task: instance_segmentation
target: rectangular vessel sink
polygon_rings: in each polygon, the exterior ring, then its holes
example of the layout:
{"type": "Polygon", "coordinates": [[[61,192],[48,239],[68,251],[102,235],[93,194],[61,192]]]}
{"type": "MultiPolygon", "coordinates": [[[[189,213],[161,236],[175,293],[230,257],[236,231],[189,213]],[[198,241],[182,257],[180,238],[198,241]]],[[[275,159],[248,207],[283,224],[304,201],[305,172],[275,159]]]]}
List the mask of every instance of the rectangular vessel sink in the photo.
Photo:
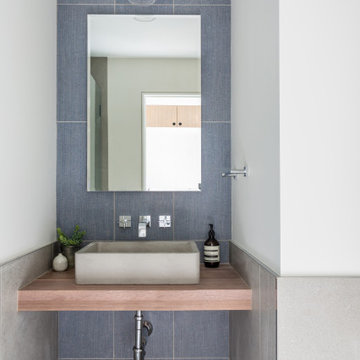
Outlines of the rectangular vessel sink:
{"type": "Polygon", "coordinates": [[[194,241],[120,241],[116,242],[95,242],[91,243],[75,253],[75,280],[77,284],[195,284],[199,283],[200,272],[199,257],[199,251],[194,241]]]}

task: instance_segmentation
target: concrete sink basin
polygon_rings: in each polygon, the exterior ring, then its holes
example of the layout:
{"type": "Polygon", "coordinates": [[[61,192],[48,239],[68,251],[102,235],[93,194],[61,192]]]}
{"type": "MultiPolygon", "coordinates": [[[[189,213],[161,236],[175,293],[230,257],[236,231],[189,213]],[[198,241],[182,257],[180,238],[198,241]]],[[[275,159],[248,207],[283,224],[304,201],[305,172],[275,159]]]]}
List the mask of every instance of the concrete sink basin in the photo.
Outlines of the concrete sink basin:
{"type": "Polygon", "coordinates": [[[199,251],[194,241],[120,241],[116,242],[93,242],[76,252],[75,257],[75,279],[77,284],[195,284],[199,283],[200,270],[199,259],[199,251]]]}

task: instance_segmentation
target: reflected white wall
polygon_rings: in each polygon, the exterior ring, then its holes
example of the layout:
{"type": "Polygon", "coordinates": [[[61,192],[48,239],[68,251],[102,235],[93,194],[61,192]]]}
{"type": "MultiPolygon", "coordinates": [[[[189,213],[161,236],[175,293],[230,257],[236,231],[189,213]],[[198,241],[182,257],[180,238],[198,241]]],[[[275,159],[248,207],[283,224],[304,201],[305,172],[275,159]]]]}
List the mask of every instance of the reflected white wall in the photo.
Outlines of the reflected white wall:
{"type": "Polygon", "coordinates": [[[145,189],[155,191],[197,191],[201,182],[201,128],[169,128],[165,127],[161,128],[151,127],[146,129],[146,182],[145,189]]]}

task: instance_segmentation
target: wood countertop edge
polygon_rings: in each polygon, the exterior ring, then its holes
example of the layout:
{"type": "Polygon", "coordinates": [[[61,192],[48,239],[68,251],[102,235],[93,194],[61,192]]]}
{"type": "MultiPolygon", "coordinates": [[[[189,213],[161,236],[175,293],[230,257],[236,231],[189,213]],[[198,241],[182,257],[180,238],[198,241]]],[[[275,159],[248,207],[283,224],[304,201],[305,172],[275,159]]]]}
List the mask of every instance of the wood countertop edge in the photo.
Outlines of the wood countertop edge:
{"type": "MultiPolygon", "coordinates": [[[[148,286],[132,288],[110,286],[109,290],[105,286],[73,287],[74,283],[70,278],[62,280],[63,286],[53,288],[54,281],[59,284],[60,280],[55,278],[53,283],[49,277],[53,275],[49,273],[18,291],[18,311],[133,311],[137,310],[152,311],[203,311],[226,310],[252,310],[252,291],[239,275],[236,279],[223,279],[230,282],[229,287],[207,288],[204,282],[202,287],[172,287],[156,287],[152,288],[148,286]],[[39,288],[34,285],[42,283],[39,288]]],[[[228,269],[234,271],[229,265],[228,269]]],[[[54,273],[54,277],[60,276],[54,273]]]]}

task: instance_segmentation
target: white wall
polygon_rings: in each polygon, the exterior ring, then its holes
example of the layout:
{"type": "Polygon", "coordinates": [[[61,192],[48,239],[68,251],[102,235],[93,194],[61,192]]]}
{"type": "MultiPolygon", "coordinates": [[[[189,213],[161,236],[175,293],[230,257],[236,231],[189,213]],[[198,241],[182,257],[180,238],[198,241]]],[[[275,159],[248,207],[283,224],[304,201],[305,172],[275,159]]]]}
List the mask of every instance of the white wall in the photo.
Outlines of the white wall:
{"type": "Polygon", "coordinates": [[[240,177],[232,183],[232,236],[233,242],[256,257],[277,273],[280,269],[280,204],[279,181],[279,119],[278,96],[278,0],[237,0],[232,3],[232,154],[232,168],[243,168],[244,162],[248,164],[250,175],[247,179],[240,177]]]}
{"type": "Polygon", "coordinates": [[[142,96],[142,92],[152,93],[179,92],[200,92],[201,87],[200,70],[200,60],[194,59],[134,59],[108,58],[108,144],[109,190],[138,190],[142,188],[141,164],[142,96]],[[174,71],[175,67],[179,71],[174,71]]]}
{"type": "Polygon", "coordinates": [[[280,53],[281,175],[281,275],[360,275],[360,64],[360,2],[355,0],[280,0],[280,53]]]}
{"type": "Polygon", "coordinates": [[[0,263],[1,263],[40,247],[55,240],[56,212],[56,190],[55,183],[56,161],[56,0],[17,0],[4,3],[0,13],[0,46],[1,50],[0,65],[1,76],[0,99],[1,119],[0,142],[0,162],[1,166],[0,185],[0,263]]]}
{"type": "Polygon", "coordinates": [[[360,162],[359,158],[360,150],[360,46],[360,5],[358,1],[319,0],[315,1],[281,0],[278,7],[277,1],[254,0],[241,0],[232,4],[232,168],[241,168],[246,161],[250,170],[250,178],[233,181],[233,241],[277,272],[281,269],[281,275],[360,275],[360,262],[357,257],[360,252],[360,162]],[[281,171],[279,178],[279,163],[281,171]]]}

